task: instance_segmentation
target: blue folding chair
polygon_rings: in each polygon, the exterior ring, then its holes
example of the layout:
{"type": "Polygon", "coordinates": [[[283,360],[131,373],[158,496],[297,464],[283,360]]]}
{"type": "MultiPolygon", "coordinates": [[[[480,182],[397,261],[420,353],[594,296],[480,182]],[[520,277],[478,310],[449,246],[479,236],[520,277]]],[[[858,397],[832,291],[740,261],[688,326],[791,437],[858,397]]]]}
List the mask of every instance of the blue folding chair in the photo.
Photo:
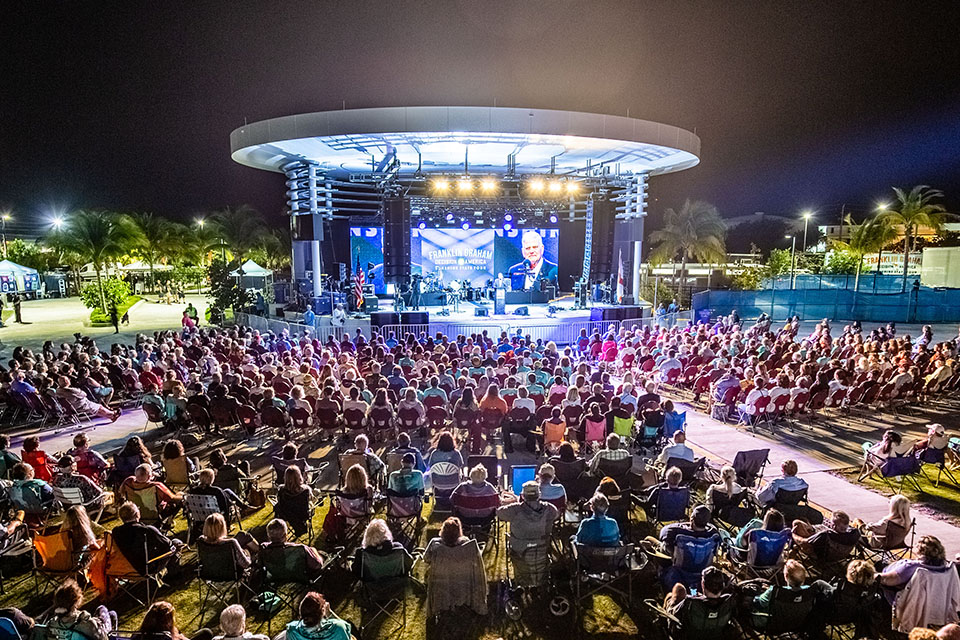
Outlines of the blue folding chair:
{"type": "Polygon", "coordinates": [[[0,640],[22,640],[22,639],[15,625],[11,619],[4,617],[0,617],[0,640]]]}
{"type": "Polygon", "coordinates": [[[747,549],[731,546],[728,556],[735,566],[742,570],[752,578],[769,578],[779,570],[785,549],[792,542],[792,535],[790,529],[784,529],[779,532],[772,532],[754,528],[749,534],[749,544],[747,549]]]}
{"type": "Polygon", "coordinates": [[[690,502],[690,489],[686,487],[679,487],[675,488],[661,487],[657,491],[654,503],[654,523],[659,524],[675,521],[685,520],[690,502]]]}
{"type": "Polygon", "coordinates": [[[680,534],[676,538],[672,565],[663,573],[662,580],[664,588],[668,590],[672,589],[675,584],[682,583],[688,590],[699,588],[702,573],[705,568],[712,565],[721,542],[720,534],[715,534],[709,537],[699,538],[680,534]]]}
{"type": "Polygon", "coordinates": [[[938,466],[938,472],[936,480],[934,483],[938,488],[941,476],[945,473],[956,486],[957,481],[950,470],[946,465],[946,448],[942,449],[937,449],[930,447],[923,448],[917,457],[920,464],[920,470],[929,481],[930,479],[924,470],[924,466],[930,464],[938,466]]]}

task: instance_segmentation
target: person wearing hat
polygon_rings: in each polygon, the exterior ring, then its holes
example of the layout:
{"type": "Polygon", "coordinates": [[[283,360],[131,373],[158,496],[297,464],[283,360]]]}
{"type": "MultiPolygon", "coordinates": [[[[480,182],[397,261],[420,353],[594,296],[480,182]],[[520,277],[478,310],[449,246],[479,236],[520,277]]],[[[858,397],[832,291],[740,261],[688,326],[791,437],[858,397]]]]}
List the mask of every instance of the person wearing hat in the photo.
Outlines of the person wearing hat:
{"type": "Polygon", "coordinates": [[[925,449],[929,448],[937,450],[946,449],[949,444],[949,439],[946,435],[944,425],[937,423],[932,423],[927,426],[927,436],[914,444],[914,452],[919,453],[925,449]]]}
{"type": "Polygon", "coordinates": [[[59,488],[79,488],[83,501],[90,509],[97,510],[107,502],[107,493],[88,477],[77,472],[77,466],[75,458],[70,454],[62,456],[59,460],[57,472],[52,481],[52,485],[59,488]]]}
{"type": "Polygon", "coordinates": [[[708,538],[718,534],[716,527],[711,524],[712,512],[710,508],[705,505],[699,505],[693,509],[689,523],[678,522],[666,525],[660,530],[659,539],[661,552],[672,557],[677,536],[682,535],[698,538],[708,538]]]}
{"type": "Polygon", "coordinates": [[[609,499],[603,493],[596,493],[589,502],[592,512],[591,516],[581,520],[576,536],[576,542],[591,547],[614,547],[620,545],[620,535],[619,526],[616,520],[607,516],[609,505],[609,499]]]}
{"type": "Polygon", "coordinates": [[[552,504],[541,501],[541,495],[540,484],[536,481],[527,481],[522,486],[520,501],[502,506],[497,510],[497,516],[503,522],[510,523],[510,539],[511,549],[517,552],[521,552],[532,544],[549,540],[553,526],[559,515],[557,508],[552,504]]]}

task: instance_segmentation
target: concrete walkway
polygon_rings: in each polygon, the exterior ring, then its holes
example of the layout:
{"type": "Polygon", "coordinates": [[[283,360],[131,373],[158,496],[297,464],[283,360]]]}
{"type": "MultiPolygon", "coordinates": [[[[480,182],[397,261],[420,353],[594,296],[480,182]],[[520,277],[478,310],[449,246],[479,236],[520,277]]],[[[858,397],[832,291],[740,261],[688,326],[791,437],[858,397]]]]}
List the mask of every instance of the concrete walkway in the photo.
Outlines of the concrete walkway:
{"type": "Polygon", "coordinates": [[[74,333],[78,332],[96,339],[101,350],[106,351],[113,342],[132,343],[137,333],[152,333],[157,330],[179,328],[181,324],[182,313],[188,303],[192,303],[198,310],[202,319],[207,305],[207,295],[188,294],[184,304],[157,304],[155,295],[130,310],[130,325],[121,325],[121,334],[115,335],[112,327],[86,327],[83,322],[89,320],[90,310],[84,306],[79,297],[25,301],[22,306],[23,324],[15,324],[10,317],[5,327],[0,329],[0,358],[8,359],[14,346],[23,346],[36,351],[41,349],[44,341],[51,340],[56,345],[74,341],[74,333]]]}
{"type": "MultiPolygon", "coordinates": [[[[689,405],[677,402],[678,411],[687,410],[688,442],[714,462],[731,463],[737,452],[765,448],[770,450],[768,463],[764,473],[765,478],[771,479],[780,475],[780,464],[789,458],[798,462],[801,477],[808,483],[810,501],[826,511],[843,510],[852,518],[859,518],[866,522],[875,522],[887,514],[890,495],[881,495],[863,486],[851,482],[830,472],[849,466],[806,454],[799,450],[763,436],[756,436],[749,432],[711,418],[689,405]]],[[[917,522],[916,535],[933,535],[940,539],[950,557],[960,552],[960,528],[914,509],[912,513],[917,522]]]]}

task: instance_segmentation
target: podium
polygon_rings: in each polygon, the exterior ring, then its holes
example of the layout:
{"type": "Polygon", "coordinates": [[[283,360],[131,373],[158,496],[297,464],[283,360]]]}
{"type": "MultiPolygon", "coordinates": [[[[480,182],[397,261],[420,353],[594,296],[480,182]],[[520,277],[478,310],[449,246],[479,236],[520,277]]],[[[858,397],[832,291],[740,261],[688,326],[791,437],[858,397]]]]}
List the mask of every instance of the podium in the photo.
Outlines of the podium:
{"type": "Polygon", "coordinates": [[[501,286],[496,288],[494,294],[494,315],[503,315],[507,312],[505,311],[506,299],[506,288],[501,286]]]}

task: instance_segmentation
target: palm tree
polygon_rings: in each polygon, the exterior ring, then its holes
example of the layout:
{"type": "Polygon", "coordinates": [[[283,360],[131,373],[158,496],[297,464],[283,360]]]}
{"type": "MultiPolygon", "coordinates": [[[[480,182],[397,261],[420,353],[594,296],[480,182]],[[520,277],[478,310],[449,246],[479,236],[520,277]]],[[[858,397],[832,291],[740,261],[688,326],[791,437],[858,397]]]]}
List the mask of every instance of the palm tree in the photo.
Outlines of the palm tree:
{"type": "Polygon", "coordinates": [[[899,188],[894,188],[897,201],[896,208],[891,208],[880,213],[879,217],[889,224],[902,226],[904,235],[904,258],[902,288],[902,292],[906,292],[908,274],[909,258],[913,244],[914,234],[920,226],[928,227],[935,231],[941,231],[947,215],[944,206],[930,201],[943,197],[943,193],[926,185],[919,185],[907,192],[899,188]]]}
{"type": "Polygon", "coordinates": [[[833,245],[852,254],[857,258],[857,262],[854,291],[857,292],[864,255],[879,252],[897,238],[897,233],[893,226],[886,220],[879,216],[872,218],[858,225],[853,223],[851,216],[848,214],[845,219],[850,231],[849,241],[834,241],[833,245]]]}
{"type": "Polygon", "coordinates": [[[150,268],[150,277],[151,287],[155,287],[156,283],[155,272],[155,264],[165,258],[169,258],[174,249],[180,242],[180,237],[175,234],[171,223],[163,218],[157,217],[150,213],[138,213],[131,217],[139,232],[138,244],[135,251],[141,258],[146,260],[150,268]]]}
{"type": "Polygon", "coordinates": [[[71,216],[61,230],[55,232],[48,237],[48,241],[64,253],[72,252],[85,262],[91,262],[96,273],[101,309],[106,314],[106,302],[104,297],[101,273],[105,264],[111,259],[115,259],[128,251],[140,241],[137,227],[127,215],[104,211],[79,211],[71,216]]]}
{"type": "MultiPolygon", "coordinates": [[[[652,262],[674,261],[679,254],[681,261],[681,278],[685,278],[686,264],[692,259],[708,263],[723,262],[726,258],[725,241],[726,227],[715,206],[704,201],[687,199],[679,212],[671,208],[666,209],[664,227],[650,234],[650,239],[654,246],[650,256],[652,262]]],[[[675,290],[677,273],[675,269],[672,277],[675,290]]]]}
{"type": "Polygon", "coordinates": [[[257,211],[248,205],[242,205],[236,208],[226,208],[215,213],[214,216],[217,222],[217,239],[225,244],[239,263],[240,273],[242,278],[242,266],[245,260],[253,250],[263,245],[264,237],[269,233],[262,215],[257,211]]]}

